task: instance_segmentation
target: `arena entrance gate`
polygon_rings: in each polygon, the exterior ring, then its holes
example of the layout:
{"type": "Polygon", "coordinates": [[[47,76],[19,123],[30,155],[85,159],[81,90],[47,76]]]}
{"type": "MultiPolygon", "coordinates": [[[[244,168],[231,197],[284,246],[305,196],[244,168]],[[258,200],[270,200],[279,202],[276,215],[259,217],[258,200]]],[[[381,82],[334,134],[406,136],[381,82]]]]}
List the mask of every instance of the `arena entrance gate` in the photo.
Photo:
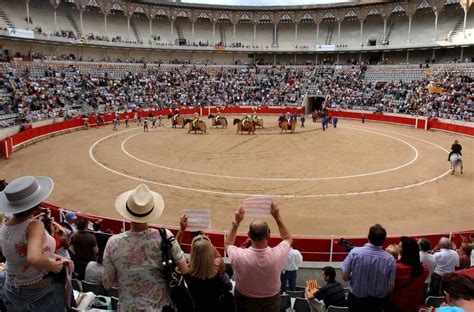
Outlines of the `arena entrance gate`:
{"type": "Polygon", "coordinates": [[[310,114],[315,111],[320,112],[321,112],[323,108],[323,104],[325,100],[325,97],[321,96],[308,95],[306,100],[305,111],[306,114],[310,114]]]}

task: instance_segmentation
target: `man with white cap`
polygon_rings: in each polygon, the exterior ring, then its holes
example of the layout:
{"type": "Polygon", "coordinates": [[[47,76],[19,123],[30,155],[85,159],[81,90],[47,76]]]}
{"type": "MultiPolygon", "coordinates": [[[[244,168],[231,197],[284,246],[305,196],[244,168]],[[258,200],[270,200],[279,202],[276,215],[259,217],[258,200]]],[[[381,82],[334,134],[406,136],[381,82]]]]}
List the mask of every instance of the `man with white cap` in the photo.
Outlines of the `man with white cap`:
{"type": "MultiPolygon", "coordinates": [[[[166,288],[166,282],[159,271],[162,265],[161,237],[159,231],[148,227],[148,222],[152,222],[160,217],[164,209],[164,200],[160,194],[150,191],[146,185],[142,184],[136,188],[121,194],[116,198],[115,208],[120,215],[131,222],[131,227],[129,231],[113,236],[109,239],[105,248],[103,260],[104,271],[103,276],[103,284],[105,288],[111,288],[117,281],[119,286],[119,298],[121,311],[161,311],[164,306],[170,304],[169,297],[166,288]]],[[[184,254],[176,240],[172,239],[172,246],[171,251],[174,262],[182,273],[186,273],[188,269],[184,254]]],[[[170,231],[166,230],[168,238],[174,237],[170,231]]]]}
{"type": "Polygon", "coordinates": [[[56,248],[56,243],[54,239],[45,229],[43,223],[34,218],[39,212],[41,204],[51,193],[54,187],[52,179],[48,177],[41,177],[25,176],[12,181],[0,194],[0,212],[13,216],[0,230],[0,245],[2,254],[7,260],[5,284],[4,288],[7,311],[34,311],[63,312],[65,308],[64,283],[56,281],[53,277],[53,273],[58,273],[66,267],[73,271],[73,265],[71,261],[54,253],[56,248]]]}

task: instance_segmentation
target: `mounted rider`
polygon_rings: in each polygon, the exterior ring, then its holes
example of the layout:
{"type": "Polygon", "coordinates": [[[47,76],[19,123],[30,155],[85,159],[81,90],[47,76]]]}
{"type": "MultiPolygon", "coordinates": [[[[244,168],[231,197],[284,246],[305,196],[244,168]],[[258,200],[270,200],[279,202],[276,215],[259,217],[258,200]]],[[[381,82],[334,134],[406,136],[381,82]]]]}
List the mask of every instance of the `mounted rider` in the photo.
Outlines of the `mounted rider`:
{"type": "Polygon", "coordinates": [[[192,127],[196,128],[197,126],[198,121],[199,123],[199,115],[196,111],[196,113],[194,113],[192,123],[192,127]]]}
{"type": "Polygon", "coordinates": [[[286,118],[289,125],[291,121],[291,113],[290,112],[286,112],[286,118]]]}
{"type": "Polygon", "coordinates": [[[177,119],[180,115],[179,110],[180,109],[176,108],[173,113],[173,120],[175,123],[177,119]]]}
{"type": "Polygon", "coordinates": [[[460,154],[458,155],[462,156],[461,150],[462,152],[462,146],[460,145],[458,140],[455,140],[451,147],[451,151],[448,156],[448,161],[450,161],[450,158],[452,154],[460,154]]]}
{"type": "Polygon", "coordinates": [[[217,108],[217,111],[215,117],[215,123],[218,124],[219,122],[220,117],[221,119],[221,114],[220,116],[221,113],[219,108],[217,108]]]}
{"type": "Polygon", "coordinates": [[[252,108],[252,113],[251,118],[252,116],[253,121],[257,123],[258,121],[258,116],[256,110],[256,108],[252,108]]]}
{"type": "Polygon", "coordinates": [[[245,126],[250,120],[250,116],[248,114],[244,113],[243,116],[242,122],[242,126],[245,126]]]}

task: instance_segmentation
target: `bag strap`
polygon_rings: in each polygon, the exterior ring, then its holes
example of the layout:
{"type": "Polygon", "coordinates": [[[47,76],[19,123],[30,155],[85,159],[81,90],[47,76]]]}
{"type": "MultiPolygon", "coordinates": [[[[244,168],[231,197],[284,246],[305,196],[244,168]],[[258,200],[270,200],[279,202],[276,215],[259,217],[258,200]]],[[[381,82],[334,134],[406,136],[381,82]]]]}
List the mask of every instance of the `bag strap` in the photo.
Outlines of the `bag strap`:
{"type": "Polygon", "coordinates": [[[167,236],[166,229],[164,228],[158,228],[159,232],[162,239],[161,246],[161,248],[163,260],[164,263],[168,264],[170,260],[173,261],[171,254],[171,243],[168,237],[167,236]]]}

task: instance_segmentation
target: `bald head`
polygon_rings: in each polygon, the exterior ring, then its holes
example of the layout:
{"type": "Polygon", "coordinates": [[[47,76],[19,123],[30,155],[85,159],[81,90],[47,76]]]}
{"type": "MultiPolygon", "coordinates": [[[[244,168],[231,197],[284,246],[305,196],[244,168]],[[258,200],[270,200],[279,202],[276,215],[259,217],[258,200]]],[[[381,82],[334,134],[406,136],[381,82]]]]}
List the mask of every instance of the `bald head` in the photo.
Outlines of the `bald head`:
{"type": "Polygon", "coordinates": [[[259,242],[260,242],[264,241],[269,238],[270,232],[268,225],[265,221],[259,220],[255,220],[250,224],[249,229],[248,235],[252,241],[259,242]]]}
{"type": "Polygon", "coordinates": [[[442,237],[439,242],[439,247],[442,248],[447,249],[451,249],[452,247],[451,240],[449,238],[443,237],[442,237]]]}

